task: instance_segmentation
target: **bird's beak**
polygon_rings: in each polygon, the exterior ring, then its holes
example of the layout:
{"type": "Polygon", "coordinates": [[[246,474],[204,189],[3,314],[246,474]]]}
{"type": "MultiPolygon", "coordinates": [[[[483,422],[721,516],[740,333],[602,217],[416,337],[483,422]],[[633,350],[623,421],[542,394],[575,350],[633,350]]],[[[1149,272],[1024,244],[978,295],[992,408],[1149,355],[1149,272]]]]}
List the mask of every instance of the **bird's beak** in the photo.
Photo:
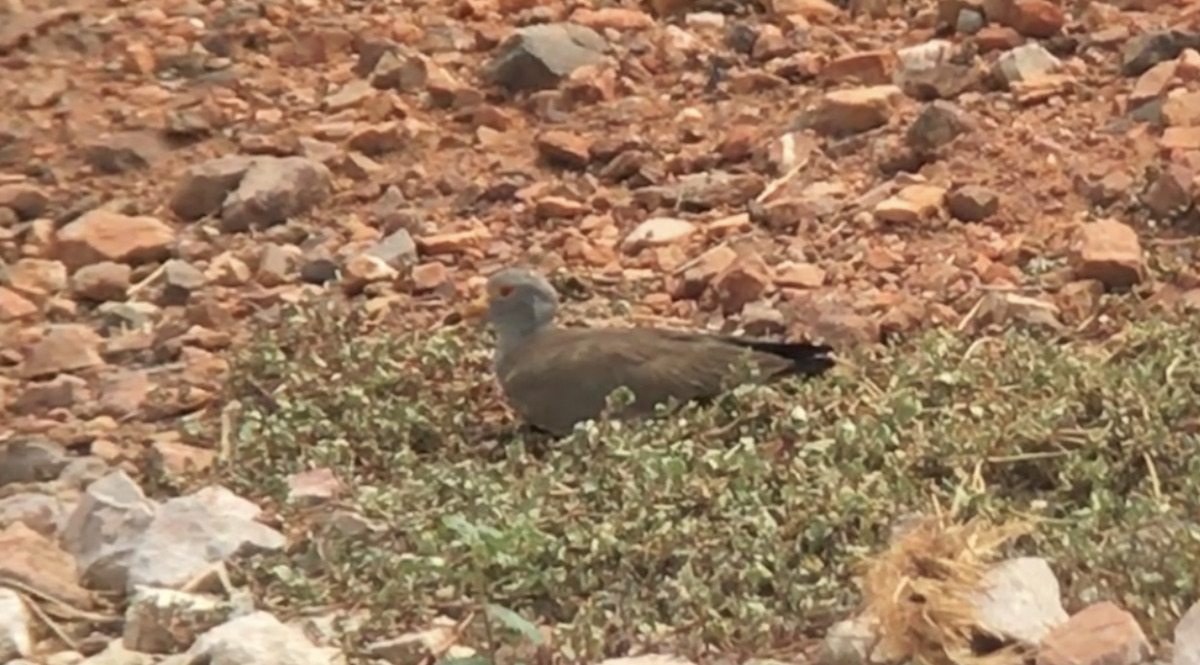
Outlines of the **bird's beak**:
{"type": "Polygon", "coordinates": [[[464,308],[461,313],[463,320],[475,320],[481,318],[488,308],[488,298],[486,293],[482,294],[464,308]]]}

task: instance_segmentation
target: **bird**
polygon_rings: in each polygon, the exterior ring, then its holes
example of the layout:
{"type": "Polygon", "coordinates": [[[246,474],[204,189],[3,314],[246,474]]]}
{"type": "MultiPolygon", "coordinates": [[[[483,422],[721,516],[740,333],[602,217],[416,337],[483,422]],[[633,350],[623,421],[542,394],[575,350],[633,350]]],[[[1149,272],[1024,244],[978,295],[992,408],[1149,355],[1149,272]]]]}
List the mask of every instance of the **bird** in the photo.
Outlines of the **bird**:
{"type": "Polygon", "coordinates": [[[571,433],[577,423],[601,417],[609,395],[622,385],[633,393],[633,402],[613,416],[623,419],[651,416],[659,404],[709,399],[740,383],[761,382],[789,375],[815,378],[835,366],[829,346],[804,342],[778,342],[652,327],[574,328],[554,325],[560,302],[555,289],[545,277],[529,269],[508,266],[490,275],[483,292],[462,314],[466,320],[485,319],[495,334],[493,368],[504,398],[522,420],[533,428],[559,436],[571,433]]]}

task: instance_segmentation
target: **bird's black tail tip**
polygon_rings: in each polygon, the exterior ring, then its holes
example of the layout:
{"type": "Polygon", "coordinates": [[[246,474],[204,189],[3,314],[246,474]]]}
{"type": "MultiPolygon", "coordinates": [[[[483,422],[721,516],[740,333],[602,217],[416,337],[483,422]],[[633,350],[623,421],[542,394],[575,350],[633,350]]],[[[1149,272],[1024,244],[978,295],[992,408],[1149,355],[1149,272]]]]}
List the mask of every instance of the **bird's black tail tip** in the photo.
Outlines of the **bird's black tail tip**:
{"type": "Polygon", "coordinates": [[[793,364],[797,373],[807,376],[818,376],[832,369],[837,363],[832,355],[833,350],[830,346],[806,343],[796,344],[797,348],[786,356],[793,364]]]}
{"type": "Polygon", "coordinates": [[[836,366],[836,361],[832,356],[833,348],[827,345],[804,342],[769,342],[756,340],[750,344],[757,350],[768,353],[788,360],[792,363],[794,372],[807,376],[816,376],[822,374],[836,366]]]}

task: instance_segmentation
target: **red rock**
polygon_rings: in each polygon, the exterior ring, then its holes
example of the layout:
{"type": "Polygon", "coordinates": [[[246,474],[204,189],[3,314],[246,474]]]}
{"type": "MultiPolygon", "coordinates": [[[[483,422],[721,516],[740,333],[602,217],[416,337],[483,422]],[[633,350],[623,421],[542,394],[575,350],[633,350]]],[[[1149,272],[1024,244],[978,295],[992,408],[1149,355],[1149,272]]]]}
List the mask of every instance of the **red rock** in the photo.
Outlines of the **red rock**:
{"type": "Polygon", "coordinates": [[[58,230],[55,236],[53,252],[55,256],[72,270],[104,260],[132,264],[164,259],[168,257],[177,236],[173,228],[155,217],[141,216],[129,216],[106,210],[98,209],[87,213],[58,230]]]}
{"type": "Polygon", "coordinates": [[[775,272],[775,281],[780,287],[793,288],[817,288],[824,284],[826,277],[826,272],[816,265],[805,263],[784,262],[777,266],[775,272]]]}
{"type": "Polygon", "coordinates": [[[1073,616],[1065,623],[1057,627],[1043,639],[1037,658],[1037,665],[1138,665],[1151,655],[1150,646],[1144,633],[1134,617],[1114,604],[1106,601],[1089,606],[1073,616]]]}
{"type": "Polygon", "coordinates": [[[772,284],[773,278],[771,269],[757,252],[745,250],[737,253],[737,258],[714,279],[713,286],[717,300],[723,313],[727,315],[738,313],[749,303],[761,298],[772,284]]]}
{"type": "Polygon", "coordinates": [[[1173,127],[1191,127],[1200,126],[1200,91],[1178,91],[1177,93],[1169,94],[1162,107],[1162,115],[1165,125],[1173,127]]]}
{"type": "Polygon", "coordinates": [[[535,144],[540,155],[548,161],[567,167],[581,169],[587,166],[590,161],[590,141],[576,134],[559,130],[551,130],[537,137],[535,144]]]}
{"type": "Polygon", "coordinates": [[[975,42],[978,46],[981,53],[987,53],[993,51],[1002,51],[1011,49],[1021,45],[1025,41],[1021,34],[1009,27],[1000,25],[987,25],[974,36],[975,42]]]}
{"type": "Polygon", "coordinates": [[[90,327],[80,324],[60,324],[50,326],[46,334],[25,349],[21,373],[25,378],[34,378],[51,376],[58,373],[68,372],[100,366],[105,364],[99,353],[101,338],[90,327]]]}
{"type": "Polygon", "coordinates": [[[1066,15],[1062,8],[1049,0],[1017,0],[1013,5],[1012,11],[1008,25],[1024,36],[1036,38],[1047,38],[1059,34],[1066,22],[1066,15]]]}
{"type": "Polygon", "coordinates": [[[124,300],[131,284],[132,268],[128,265],[105,261],[80,268],[71,277],[70,284],[73,295],[78,298],[99,302],[124,300]]]}
{"type": "Polygon", "coordinates": [[[1177,63],[1173,61],[1168,61],[1157,64],[1141,75],[1134,85],[1129,97],[1129,107],[1134,108],[1158,98],[1167,93],[1174,78],[1177,67],[1177,63]]]}
{"type": "Polygon", "coordinates": [[[416,238],[416,244],[423,253],[430,254],[448,254],[465,252],[472,248],[479,246],[486,236],[477,230],[444,233],[416,238]]]}
{"type": "Polygon", "coordinates": [[[185,444],[175,441],[158,440],[152,443],[149,452],[149,460],[152,467],[162,471],[169,477],[178,477],[191,473],[199,473],[207,471],[215,460],[215,451],[185,444]]]}
{"type": "Polygon", "coordinates": [[[38,306],[18,293],[6,287],[0,287],[0,322],[19,320],[29,318],[38,312],[38,306]]]}
{"type": "Polygon", "coordinates": [[[411,276],[414,292],[428,292],[436,289],[449,281],[449,271],[446,265],[437,261],[416,265],[412,270],[411,276]]]}
{"type": "Polygon", "coordinates": [[[1119,288],[1131,286],[1138,283],[1144,278],[1146,269],[1139,239],[1134,228],[1115,220],[1107,219],[1081,225],[1074,242],[1070,258],[1077,280],[1096,279],[1109,288],[1119,288]]]}
{"type": "Polygon", "coordinates": [[[1200,150],[1200,126],[1173,126],[1165,128],[1158,144],[1165,150],[1200,150]]]}
{"type": "Polygon", "coordinates": [[[673,291],[676,298],[693,299],[699,298],[716,276],[729,267],[737,258],[737,252],[726,245],[719,245],[699,256],[695,261],[684,270],[681,278],[673,291]]]}
{"type": "Polygon", "coordinates": [[[6,553],[0,563],[0,575],[35,589],[51,597],[80,609],[90,609],[94,604],[90,593],[77,584],[78,571],[74,558],[62,550],[55,542],[30,528],[21,522],[15,522],[0,532],[0,550],[6,553]]]}
{"type": "Polygon", "coordinates": [[[8,269],[9,285],[14,289],[29,296],[40,296],[53,295],[62,291],[67,286],[67,269],[61,262],[49,260],[26,258],[18,261],[8,269]]]}
{"type": "Polygon", "coordinates": [[[889,49],[854,53],[834,59],[821,69],[820,78],[835,82],[856,82],[862,85],[879,85],[890,83],[897,63],[896,53],[889,49]]]}
{"type": "Polygon", "coordinates": [[[616,7],[604,7],[597,9],[579,8],[571,16],[571,21],[595,29],[601,29],[610,28],[623,31],[628,30],[640,30],[653,28],[656,24],[652,16],[635,9],[616,7]]]}
{"type": "Polygon", "coordinates": [[[535,214],[540,219],[569,219],[582,216],[590,211],[590,207],[586,204],[567,197],[557,196],[546,196],[538,200],[535,205],[535,214]]]}

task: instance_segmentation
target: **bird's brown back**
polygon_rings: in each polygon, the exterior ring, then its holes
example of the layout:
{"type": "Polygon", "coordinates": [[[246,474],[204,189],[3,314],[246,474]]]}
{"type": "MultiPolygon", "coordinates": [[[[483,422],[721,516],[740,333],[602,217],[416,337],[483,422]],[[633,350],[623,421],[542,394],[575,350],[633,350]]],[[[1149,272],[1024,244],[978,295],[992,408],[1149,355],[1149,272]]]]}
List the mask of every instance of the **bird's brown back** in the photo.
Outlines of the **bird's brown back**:
{"type": "Polygon", "coordinates": [[[636,399],[624,415],[652,414],[655,406],[671,399],[683,401],[714,396],[738,383],[767,379],[792,372],[819,373],[833,363],[828,360],[815,360],[826,348],[809,345],[784,344],[718,337],[698,333],[652,328],[616,328],[594,329],[556,328],[537,333],[501,358],[496,367],[499,380],[511,404],[529,423],[559,433],[569,431],[576,422],[597,417],[605,406],[606,397],[620,386],[629,387],[636,399]]]}

